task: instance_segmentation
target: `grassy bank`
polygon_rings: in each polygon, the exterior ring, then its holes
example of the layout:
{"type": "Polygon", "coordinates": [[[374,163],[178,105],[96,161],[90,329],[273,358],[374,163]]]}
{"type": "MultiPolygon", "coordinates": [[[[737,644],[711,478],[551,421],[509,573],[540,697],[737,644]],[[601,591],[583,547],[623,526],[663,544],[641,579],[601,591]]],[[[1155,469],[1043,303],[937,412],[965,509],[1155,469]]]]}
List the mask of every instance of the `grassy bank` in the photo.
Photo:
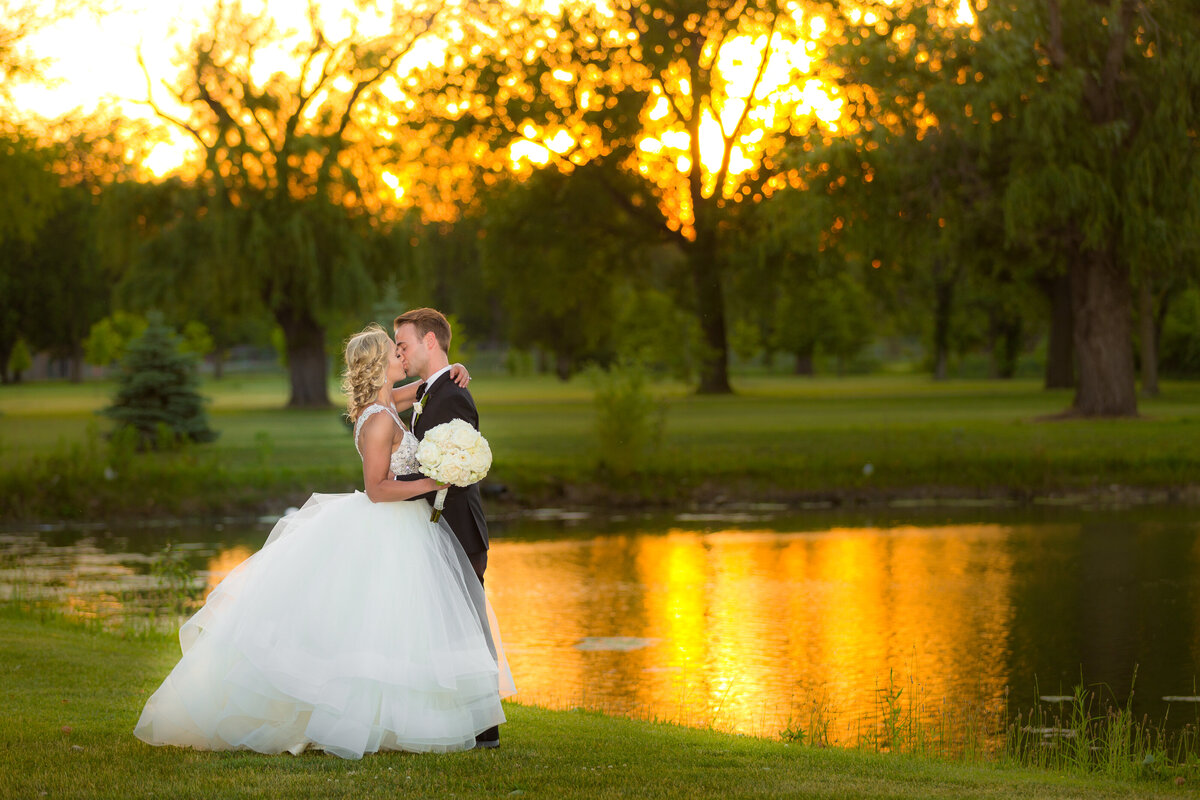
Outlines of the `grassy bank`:
{"type": "MultiPolygon", "coordinates": [[[[736,396],[699,398],[677,384],[655,386],[666,407],[663,440],[635,475],[617,479],[598,469],[591,385],[586,381],[481,376],[472,384],[496,458],[491,484],[507,486],[512,502],[528,504],[835,500],[866,503],[897,497],[1030,497],[1102,492],[1116,485],[1137,493],[1160,489],[1194,498],[1200,490],[1200,466],[1193,443],[1200,428],[1200,383],[1165,383],[1162,398],[1143,401],[1141,420],[1046,421],[1071,403],[1069,392],[1044,392],[1037,381],[958,381],[936,384],[921,375],[830,378],[753,377],[736,381],[736,396]]],[[[284,375],[263,375],[207,382],[213,427],[222,433],[216,444],[149,456],[111,452],[94,412],[106,403],[112,386],[104,383],[31,385],[0,388],[0,520],[277,510],[314,490],[344,491],[360,482],[358,459],[336,411],[286,411],[284,375]]]]}
{"type": "Polygon", "coordinates": [[[1172,779],[1148,772],[1142,780],[1121,781],[981,763],[953,763],[913,757],[816,748],[578,712],[556,712],[510,704],[501,750],[441,756],[385,754],[351,762],[320,754],[272,757],[243,753],[206,753],[146,746],[130,734],[144,701],[178,657],[178,646],[171,636],[125,636],[93,631],[53,616],[41,618],[7,607],[0,610],[0,691],[4,712],[0,720],[0,797],[161,798],[287,797],[292,798],[454,797],[641,798],[713,797],[910,798],[1140,798],[1192,796],[1194,777],[1178,788],[1172,779]]]}

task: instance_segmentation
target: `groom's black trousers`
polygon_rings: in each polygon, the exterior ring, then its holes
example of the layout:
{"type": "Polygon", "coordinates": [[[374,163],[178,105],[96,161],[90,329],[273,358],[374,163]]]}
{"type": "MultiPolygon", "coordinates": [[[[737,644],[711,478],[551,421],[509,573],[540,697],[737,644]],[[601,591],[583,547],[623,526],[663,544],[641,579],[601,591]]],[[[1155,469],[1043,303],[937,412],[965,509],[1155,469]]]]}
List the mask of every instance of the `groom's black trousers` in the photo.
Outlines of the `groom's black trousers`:
{"type": "Polygon", "coordinates": [[[488,561],[488,551],[484,550],[479,552],[467,554],[469,560],[482,585],[484,582],[484,575],[488,561]]]}

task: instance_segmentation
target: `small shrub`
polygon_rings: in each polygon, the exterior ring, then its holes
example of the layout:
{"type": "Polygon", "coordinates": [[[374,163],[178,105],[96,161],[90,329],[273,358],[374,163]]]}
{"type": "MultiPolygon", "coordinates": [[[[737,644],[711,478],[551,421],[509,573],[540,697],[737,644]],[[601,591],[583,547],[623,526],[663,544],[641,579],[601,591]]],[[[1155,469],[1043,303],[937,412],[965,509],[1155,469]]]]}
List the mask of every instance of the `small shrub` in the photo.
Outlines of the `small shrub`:
{"type": "Polygon", "coordinates": [[[625,361],[605,369],[594,369],[591,376],[595,386],[596,433],[598,437],[598,469],[603,474],[624,478],[643,470],[647,461],[657,450],[661,443],[665,420],[665,405],[649,392],[647,371],[637,362],[625,361]]]}
{"type": "Polygon", "coordinates": [[[20,382],[23,373],[29,370],[32,366],[32,357],[29,349],[24,339],[20,337],[13,346],[7,361],[7,371],[13,378],[14,382],[20,382]]]}

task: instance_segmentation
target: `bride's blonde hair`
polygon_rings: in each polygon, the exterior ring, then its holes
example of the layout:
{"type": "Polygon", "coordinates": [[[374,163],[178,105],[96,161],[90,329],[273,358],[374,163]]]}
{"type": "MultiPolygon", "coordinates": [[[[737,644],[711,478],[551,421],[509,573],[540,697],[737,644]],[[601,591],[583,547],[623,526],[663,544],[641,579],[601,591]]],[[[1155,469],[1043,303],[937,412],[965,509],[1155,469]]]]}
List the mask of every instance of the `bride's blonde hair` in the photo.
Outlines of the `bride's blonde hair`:
{"type": "Polygon", "coordinates": [[[372,403],[387,380],[388,357],[395,344],[391,337],[377,324],[373,323],[347,341],[344,350],[345,366],[341,388],[347,399],[347,413],[351,421],[356,421],[364,409],[372,403]]]}

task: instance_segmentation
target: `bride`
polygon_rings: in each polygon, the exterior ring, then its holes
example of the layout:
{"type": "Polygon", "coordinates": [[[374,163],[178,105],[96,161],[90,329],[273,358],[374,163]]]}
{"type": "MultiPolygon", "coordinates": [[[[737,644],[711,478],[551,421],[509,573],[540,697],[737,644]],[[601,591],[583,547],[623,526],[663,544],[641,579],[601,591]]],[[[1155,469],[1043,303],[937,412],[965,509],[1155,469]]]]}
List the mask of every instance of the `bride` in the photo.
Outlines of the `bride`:
{"type": "Polygon", "coordinates": [[[446,523],[431,523],[428,501],[399,502],[436,490],[433,480],[395,481],[394,476],[415,472],[416,438],[400,423],[390,387],[404,377],[404,362],[390,336],[373,325],[347,341],[343,387],[363,468],[365,493],[314,494],[299,511],[279,520],[262,549],[231,572],[180,630],[182,658],[147,702],[134,733],[148,744],[187,746],[203,750],[247,749],[265,753],[298,753],[313,747],[348,759],[383,750],[448,752],[473,748],[476,735],[506,720],[499,699],[516,691],[481,583],[446,523]]]}

